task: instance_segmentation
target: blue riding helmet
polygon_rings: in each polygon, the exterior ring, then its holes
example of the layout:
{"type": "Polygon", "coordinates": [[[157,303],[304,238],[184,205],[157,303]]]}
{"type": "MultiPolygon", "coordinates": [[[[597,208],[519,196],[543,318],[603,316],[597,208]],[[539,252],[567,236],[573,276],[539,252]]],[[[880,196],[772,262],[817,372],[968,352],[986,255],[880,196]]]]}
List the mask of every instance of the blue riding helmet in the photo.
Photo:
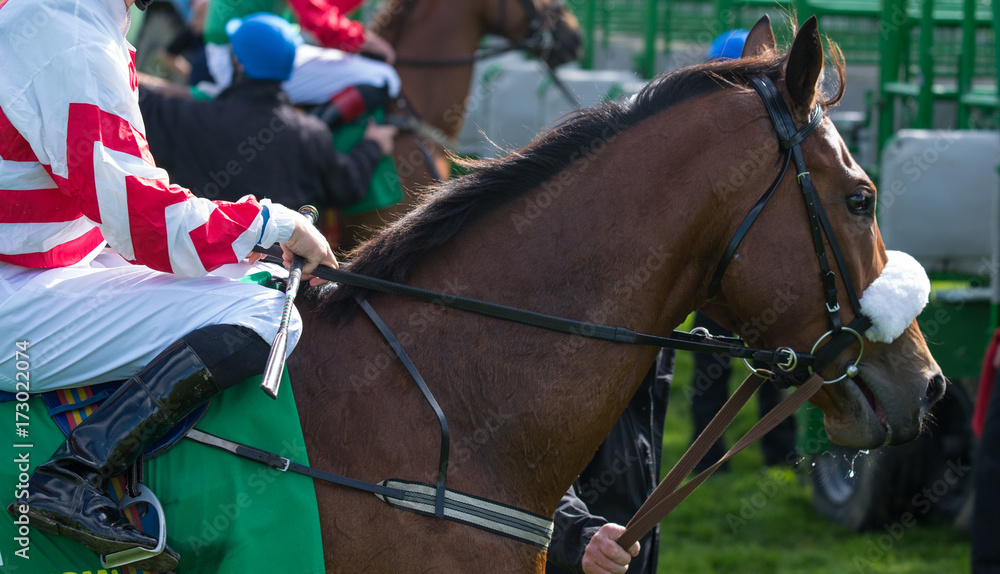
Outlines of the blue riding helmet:
{"type": "Polygon", "coordinates": [[[256,13],[243,18],[235,18],[227,22],[226,29],[234,54],[243,67],[244,73],[248,78],[258,80],[285,81],[290,77],[293,67],[296,49],[302,41],[296,27],[285,20],[271,13],[256,13]]]}
{"type": "Polygon", "coordinates": [[[716,37],[711,44],[705,57],[709,60],[720,59],[737,59],[741,57],[744,44],[748,34],[747,30],[739,29],[735,29],[724,32],[716,37]]]}

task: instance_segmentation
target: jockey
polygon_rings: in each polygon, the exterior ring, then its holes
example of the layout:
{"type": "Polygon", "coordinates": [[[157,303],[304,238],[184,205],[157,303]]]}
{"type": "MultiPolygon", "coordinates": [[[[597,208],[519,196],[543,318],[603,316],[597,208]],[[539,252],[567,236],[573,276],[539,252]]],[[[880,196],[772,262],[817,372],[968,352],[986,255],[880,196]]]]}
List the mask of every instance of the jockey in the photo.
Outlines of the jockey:
{"type": "MultiPolygon", "coordinates": [[[[0,342],[0,390],[34,392],[128,379],[94,414],[78,425],[55,454],[32,473],[26,495],[7,508],[14,515],[26,514],[37,529],[67,536],[102,554],[156,545],[156,539],[132,527],[107,492],[108,479],[125,471],[152,442],[213,395],[263,370],[283,307],[283,296],[276,291],[206,273],[246,258],[254,246],[280,244],[288,261],[293,253],[306,257],[306,274],[319,264],[338,265],[328,244],[305,218],[286,207],[248,196],[234,203],[208,201],[170,183],[148,151],[137,100],[134,50],[125,39],[132,2],[143,10],[152,0],[0,0],[0,131],[0,314],[4,325],[0,342]],[[30,385],[15,374],[15,349],[31,355],[30,385]]],[[[156,572],[174,570],[179,556],[169,548],[159,555],[134,564],[136,568],[156,572]]],[[[290,320],[289,351],[297,340],[302,324],[297,314],[290,320]]]]}
{"type": "MultiPolygon", "coordinates": [[[[331,102],[339,109],[342,120],[349,121],[399,95],[401,82],[392,64],[395,59],[394,50],[384,39],[365,29],[363,25],[347,18],[344,14],[356,8],[364,0],[287,0],[287,5],[295,14],[300,25],[319,45],[304,44],[298,48],[292,76],[281,86],[293,103],[299,105],[320,105],[331,102]],[[357,55],[361,50],[384,60],[383,62],[357,55]]],[[[233,69],[225,27],[229,20],[264,11],[276,12],[276,7],[285,4],[274,0],[244,0],[240,2],[210,2],[204,33],[208,65],[216,84],[204,91],[225,89],[232,81],[233,69]]]]}
{"type": "Polygon", "coordinates": [[[234,201],[247,194],[264,195],[287,205],[313,204],[319,207],[344,208],[364,199],[380,159],[392,151],[397,128],[387,125],[368,124],[363,139],[347,154],[338,153],[328,126],[321,119],[293,107],[279,85],[290,76],[300,37],[294,26],[273,13],[260,13],[241,19],[233,19],[227,24],[238,78],[212,101],[166,96],[146,87],[144,78],[140,75],[139,102],[151,153],[174,181],[199,196],[234,201]]]}

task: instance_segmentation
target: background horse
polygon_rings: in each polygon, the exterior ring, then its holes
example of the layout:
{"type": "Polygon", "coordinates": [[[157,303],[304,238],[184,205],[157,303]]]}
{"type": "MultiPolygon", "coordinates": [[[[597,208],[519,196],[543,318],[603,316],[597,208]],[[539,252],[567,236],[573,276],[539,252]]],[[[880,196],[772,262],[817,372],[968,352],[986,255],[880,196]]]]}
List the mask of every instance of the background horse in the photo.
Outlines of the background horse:
{"type": "MultiPolygon", "coordinates": [[[[610,104],[579,112],[515,155],[479,164],[477,172],[433,189],[418,208],[359,248],[352,271],[556,315],[664,335],[706,302],[711,275],[746,213],[780,171],[782,156],[769,115],[748,81],[766,75],[778,86],[798,127],[806,124],[813,105],[833,106],[843,91],[826,100],[817,92],[824,56],[814,18],[801,28],[787,54],[776,51],[769,23],[748,37],[746,58],[687,67],[654,80],[628,105],[610,104]],[[755,167],[736,176],[726,166],[745,166],[749,160],[755,167]]],[[[448,487],[548,516],[625,407],[658,351],[570,336],[387,295],[368,298],[405,347],[449,418],[452,450],[448,487]]],[[[372,482],[391,477],[434,483],[440,436],[436,419],[369,319],[356,311],[355,289],[328,287],[307,292],[300,306],[306,333],[289,363],[312,465],[372,482]]],[[[730,330],[761,324],[758,346],[807,350],[827,329],[827,313],[802,196],[795,177],[785,177],[733,257],[718,294],[705,309],[730,330]]],[[[543,550],[460,524],[394,509],[367,493],[321,484],[317,488],[329,572],[543,572],[543,550]]],[[[860,378],[827,385],[816,396],[831,440],[860,448],[907,441],[918,435],[926,409],[943,393],[943,378],[914,321],[891,343],[866,343],[860,378]]],[[[806,163],[846,259],[854,288],[860,293],[880,274],[888,259],[870,206],[876,190],[827,118],[801,146],[806,163]]],[[[855,344],[819,373],[833,380],[859,352],[855,344]]],[[[837,276],[844,322],[853,318],[842,277],[837,276]]],[[[843,66],[835,68],[843,87],[843,66]]]]}
{"type": "Polygon", "coordinates": [[[403,108],[392,109],[391,113],[417,118],[421,123],[421,133],[403,130],[397,138],[393,156],[404,192],[404,199],[400,203],[381,210],[346,217],[343,247],[348,250],[371,235],[371,230],[394,220],[414,207],[421,188],[434,182],[423,151],[418,146],[418,138],[423,141],[438,174],[447,180],[451,166],[444,153],[444,142],[455,141],[463,125],[477,49],[483,36],[491,34],[505,38],[513,45],[529,50],[551,67],[576,59],[581,40],[577,21],[560,0],[389,0],[371,20],[369,27],[392,44],[397,53],[397,69],[403,85],[403,108]]]}

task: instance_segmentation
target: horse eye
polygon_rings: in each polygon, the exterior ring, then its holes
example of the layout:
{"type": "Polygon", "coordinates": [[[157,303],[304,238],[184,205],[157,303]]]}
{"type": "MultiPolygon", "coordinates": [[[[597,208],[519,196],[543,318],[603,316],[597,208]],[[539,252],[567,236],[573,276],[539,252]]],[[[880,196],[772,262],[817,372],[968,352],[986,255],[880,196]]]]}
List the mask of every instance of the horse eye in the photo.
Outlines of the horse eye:
{"type": "Polygon", "coordinates": [[[873,197],[869,194],[858,192],[848,197],[847,200],[848,206],[851,211],[857,214],[870,214],[871,210],[873,197]]]}

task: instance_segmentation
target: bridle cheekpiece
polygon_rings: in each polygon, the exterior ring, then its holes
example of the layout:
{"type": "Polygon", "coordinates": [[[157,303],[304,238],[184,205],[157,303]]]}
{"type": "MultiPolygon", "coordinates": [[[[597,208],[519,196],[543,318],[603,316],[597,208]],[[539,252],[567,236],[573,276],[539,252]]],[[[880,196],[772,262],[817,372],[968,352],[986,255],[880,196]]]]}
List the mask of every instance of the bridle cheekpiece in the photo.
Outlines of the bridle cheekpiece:
{"type": "Polygon", "coordinates": [[[830,363],[845,349],[856,340],[862,345],[855,361],[846,368],[844,374],[825,383],[834,383],[858,374],[857,366],[864,348],[863,333],[871,327],[871,320],[863,314],[846,262],[805,165],[800,145],[822,122],[826,114],[818,103],[810,115],[809,123],[796,131],[792,117],[783,99],[772,81],[766,75],[751,78],[751,85],[762,99],[777,134],[780,149],[784,156],[782,168],[773,183],[754,205],[731,239],[713,275],[708,292],[709,300],[718,293],[725,272],[744,237],[783,179],[791,162],[795,163],[796,177],[805,201],[814,250],[820,265],[826,310],[830,328],[817,340],[808,354],[799,354],[787,347],[778,348],[787,358],[783,361],[773,363],[775,370],[761,369],[748,364],[754,372],[769,378],[779,387],[801,384],[809,375],[830,363]],[[823,238],[824,232],[830,244],[830,249],[844,279],[845,289],[855,313],[855,319],[845,327],[841,322],[835,273],[831,268],[823,238]]]}

